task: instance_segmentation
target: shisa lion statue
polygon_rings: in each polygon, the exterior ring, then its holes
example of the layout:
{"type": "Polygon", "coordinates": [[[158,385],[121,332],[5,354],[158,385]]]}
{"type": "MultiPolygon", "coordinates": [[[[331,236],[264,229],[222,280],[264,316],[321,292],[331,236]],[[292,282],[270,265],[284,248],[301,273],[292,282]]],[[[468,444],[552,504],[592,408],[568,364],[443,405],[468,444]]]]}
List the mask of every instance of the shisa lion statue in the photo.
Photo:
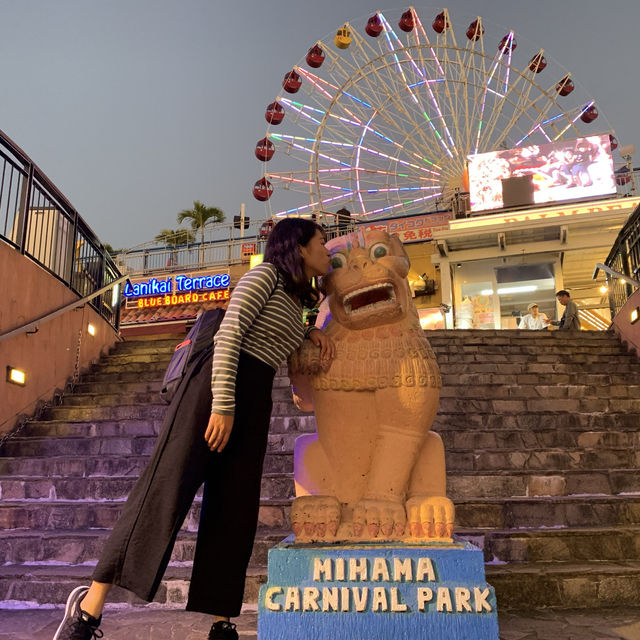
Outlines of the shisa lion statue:
{"type": "Polygon", "coordinates": [[[438,408],[441,379],[436,359],[420,325],[408,283],[409,259],[398,237],[376,230],[353,233],[327,242],[333,267],[323,283],[330,305],[323,328],[336,343],[337,355],[328,367],[322,368],[318,348],[307,341],[288,364],[296,406],[303,411],[315,411],[318,432],[297,438],[294,453],[296,495],[291,512],[292,527],[298,542],[449,540],[453,531],[454,505],[446,496],[445,451],[440,437],[430,429],[438,408]]]}

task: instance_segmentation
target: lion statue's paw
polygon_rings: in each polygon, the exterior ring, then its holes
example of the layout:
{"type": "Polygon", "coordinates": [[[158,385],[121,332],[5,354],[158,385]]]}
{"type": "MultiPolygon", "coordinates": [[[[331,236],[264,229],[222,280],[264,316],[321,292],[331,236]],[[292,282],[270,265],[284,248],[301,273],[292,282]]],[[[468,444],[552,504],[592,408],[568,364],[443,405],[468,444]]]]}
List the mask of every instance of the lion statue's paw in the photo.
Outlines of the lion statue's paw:
{"type": "Polygon", "coordinates": [[[333,496],[316,495],[300,496],[293,501],[291,509],[291,521],[292,527],[297,542],[334,541],[340,523],[341,507],[340,502],[333,496]]]}
{"type": "Polygon", "coordinates": [[[450,540],[453,533],[455,508],[451,500],[443,496],[414,496],[407,501],[406,506],[410,534],[411,538],[435,540],[441,539],[450,540]]]}
{"type": "Polygon", "coordinates": [[[406,513],[403,504],[395,501],[373,498],[366,498],[359,501],[355,506],[353,512],[353,533],[356,538],[387,540],[398,540],[403,538],[406,524],[406,513]]]}

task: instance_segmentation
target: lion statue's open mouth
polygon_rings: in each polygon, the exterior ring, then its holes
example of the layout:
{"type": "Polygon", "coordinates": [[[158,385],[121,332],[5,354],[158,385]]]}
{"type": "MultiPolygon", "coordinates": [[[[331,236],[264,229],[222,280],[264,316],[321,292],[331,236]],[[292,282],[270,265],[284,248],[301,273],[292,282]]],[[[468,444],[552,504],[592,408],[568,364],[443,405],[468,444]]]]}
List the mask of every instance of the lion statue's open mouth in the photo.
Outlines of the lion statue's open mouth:
{"type": "Polygon", "coordinates": [[[373,311],[378,311],[386,307],[397,303],[397,297],[394,286],[391,282],[368,285],[348,293],[343,296],[342,301],[342,305],[347,315],[363,314],[373,311]]]}

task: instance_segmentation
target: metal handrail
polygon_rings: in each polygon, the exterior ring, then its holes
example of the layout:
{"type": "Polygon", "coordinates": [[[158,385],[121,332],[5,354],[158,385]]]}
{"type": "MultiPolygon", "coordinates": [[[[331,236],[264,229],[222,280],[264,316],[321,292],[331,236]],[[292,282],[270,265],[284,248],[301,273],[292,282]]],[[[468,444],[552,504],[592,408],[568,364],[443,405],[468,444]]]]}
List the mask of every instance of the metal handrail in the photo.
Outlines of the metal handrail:
{"type": "Polygon", "coordinates": [[[624,274],[614,270],[606,265],[601,263],[597,263],[592,277],[594,280],[598,278],[597,277],[599,270],[601,270],[607,273],[613,277],[623,280],[628,284],[640,289],[640,281],[639,281],[624,274]]]}
{"type": "Polygon", "coordinates": [[[0,342],[18,335],[32,331],[37,332],[39,325],[47,322],[73,309],[79,308],[116,286],[129,279],[129,277],[125,275],[112,282],[93,293],[81,299],[68,304],[33,321],[0,335],[0,342]]]}
{"type": "MultiPolygon", "coordinates": [[[[112,259],[98,238],[70,202],[19,146],[0,129],[0,239],[33,261],[81,298],[88,296],[93,300],[95,291],[105,286],[111,286],[121,275],[112,259]]],[[[115,306],[91,304],[101,316],[116,329],[118,325],[119,301],[115,306]]]]}

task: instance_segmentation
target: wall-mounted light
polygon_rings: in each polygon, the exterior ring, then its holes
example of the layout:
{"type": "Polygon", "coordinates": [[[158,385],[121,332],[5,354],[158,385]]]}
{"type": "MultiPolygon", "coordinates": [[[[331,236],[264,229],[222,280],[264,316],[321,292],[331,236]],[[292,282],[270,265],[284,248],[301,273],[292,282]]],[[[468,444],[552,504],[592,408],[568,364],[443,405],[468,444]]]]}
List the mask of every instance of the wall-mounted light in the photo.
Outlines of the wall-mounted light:
{"type": "Polygon", "coordinates": [[[601,294],[605,295],[608,291],[608,287],[606,285],[602,285],[599,290],[601,294]]]}
{"type": "Polygon", "coordinates": [[[96,330],[95,326],[93,324],[89,323],[87,327],[87,330],[90,336],[95,336],[96,330]]]}
{"type": "Polygon", "coordinates": [[[630,319],[630,323],[633,324],[639,320],[640,316],[640,307],[637,307],[631,311],[630,319]]]}
{"type": "Polygon", "coordinates": [[[620,278],[619,283],[623,285],[627,284],[626,283],[626,280],[624,278],[620,278]]]}
{"type": "Polygon", "coordinates": [[[7,365],[6,370],[6,381],[23,387],[26,383],[26,373],[23,371],[7,365]]]}
{"type": "Polygon", "coordinates": [[[119,301],[120,293],[120,284],[118,284],[113,287],[112,294],[111,307],[114,308],[116,307],[119,301]]]}

